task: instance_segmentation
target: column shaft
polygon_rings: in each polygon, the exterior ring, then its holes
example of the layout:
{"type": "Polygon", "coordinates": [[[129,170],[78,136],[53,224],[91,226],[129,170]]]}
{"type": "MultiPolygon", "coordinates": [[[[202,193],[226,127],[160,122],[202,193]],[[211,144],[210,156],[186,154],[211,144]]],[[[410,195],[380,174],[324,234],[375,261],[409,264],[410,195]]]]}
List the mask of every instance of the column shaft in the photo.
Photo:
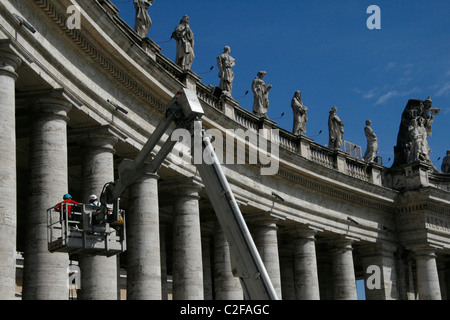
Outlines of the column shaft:
{"type": "Polygon", "coordinates": [[[436,256],[433,249],[421,249],[415,251],[416,262],[417,272],[417,277],[419,296],[419,300],[441,300],[441,295],[438,274],[436,260],[436,256]]]}
{"type": "Polygon", "coordinates": [[[173,224],[173,294],[174,300],[200,300],[204,299],[203,284],[202,250],[200,224],[199,203],[198,204],[199,196],[198,195],[199,187],[193,186],[183,186],[179,185],[177,189],[177,194],[175,197],[173,207],[174,211],[173,224]]]}
{"type": "Polygon", "coordinates": [[[261,218],[256,221],[254,228],[254,241],[275,290],[279,299],[282,297],[281,290],[281,280],[278,247],[277,231],[276,220],[272,218],[268,217],[266,218],[261,218]]]}
{"type": "Polygon", "coordinates": [[[10,300],[15,298],[15,265],[16,237],[16,191],[17,187],[16,176],[16,141],[15,118],[15,82],[18,76],[15,72],[16,68],[20,65],[21,61],[12,51],[9,47],[9,43],[0,42],[0,47],[0,161],[0,240],[0,282],[2,285],[0,292],[0,300],[10,300]]]}
{"type": "Polygon", "coordinates": [[[67,271],[69,263],[69,259],[67,253],[52,253],[48,252],[47,231],[47,209],[62,201],[63,196],[68,190],[67,122],[67,113],[72,106],[61,97],[61,92],[56,91],[47,98],[38,100],[33,108],[33,116],[31,129],[30,150],[30,182],[29,209],[26,216],[25,226],[26,230],[25,241],[23,291],[23,299],[42,300],[48,299],[53,300],[68,299],[67,271]]]}
{"type": "Polygon", "coordinates": [[[292,246],[287,247],[281,244],[280,249],[280,265],[280,270],[282,294],[281,300],[296,300],[295,287],[294,264],[293,251],[292,246]]]}
{"type": "Polygon", "coordinates": [[[127,296],[128,300],[162,300],[161,270],[161,258],[159,220],[158,185],[158,176],[154,174],[147,174],[130,187],[129,197],[130,209],[127,218],[127,296]]]}
{"type": "Polygon", "coordinates": [[[318,272],[320,295],[322,300],[333,300],[334,293],[333,272],[333,266],[332,257],[330,253],[330,249],[327,243],[323,243],[317,250],[318,272]]]}
{"type": "Polygon", "coordinates": [[[216,221],[215,225],[214,248],[214,269],[215,291],[215,296],[216,300],[243,300],[243,290],[239,278],[235,277],[232,272],[231,261],[229,246],[220,224],[216,221]]]}
{"type": "Polygon", "coordinates": [[[213,300],[213,289],[212,270],[211,259],[212,261],[211,250],[211,236],[206,232],[202,230],[201,234],[202,238],[202,258],[203,276],[204,300],[213,300]]]}
{"type": "Polygon", "coordinates": [[[168,282],[167,265],[166,241],[166,229],[167,229],[166,225],[164,221],[160,221],[160,244],[161,266],[161,284],[162,300],[168,300],[169,298],[169,286],[168,282]]]}
{"type": "MultiPolygon", "coordinates": [[[[119,140],[111,134],[107,132],[107,127],[97,128],[85,133],[85,138],[81,140],[82,164],[82,195],[78,202],[87,203],[90,195],[94,194],[99,197],[104,185],[108,182],[114,181],[114,146],[119,140]]],[[[81,289],[77,291],[77,297],[81,300],[117,300],[119,296],[118,287],[118,256],[104,257],[106,256],[96,256],[88,254],[79,254],[79,263],[81,275],[81,289]]]]}
{"type": "Polygon", "coordinates": [[[297,227],[294,239],[294,268],[296,295],[296,299],[301,300],[319,300],[320,298],[316,253],[315,244],[315,235],[316,231],[299,229],[297,227]]]}
{"type": "Polygon", "coordinates": [[[342,239],[335,242],[332,252],[333,262],[333,272],[334,294],[334,300],[357,300],[356,283],[352,250],[352,241],[350,240],[342,239]]]}

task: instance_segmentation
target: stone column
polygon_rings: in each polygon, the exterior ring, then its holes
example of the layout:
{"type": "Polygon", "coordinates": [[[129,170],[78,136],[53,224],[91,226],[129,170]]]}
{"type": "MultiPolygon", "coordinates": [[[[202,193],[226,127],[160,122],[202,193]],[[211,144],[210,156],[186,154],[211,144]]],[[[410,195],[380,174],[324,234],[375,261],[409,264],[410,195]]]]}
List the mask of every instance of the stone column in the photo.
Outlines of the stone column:
{"type": "Polygon", "coordinates": [[[322,300],[333,300],[334,293],[333,272],[333,265],[330,247],[328,243],[324,242],[327,240],[324,240],[320,245],[316,246],[316,250],[318,266],[318,274],[319,282],[320,296],[322,300]]]}
{"type": "Polygon", "coordinates": [[[416,261],[418,289],[419,295],[419,300],[441,300],[441,295],[436,261],[435,248],[421,248],[414,250],[416,261]]]}
{"type": "Polygon", "coordinates": [[[443,261],[439,261],[438,259],[437,263],[438,273],[440,287],[441,295],[442,300],[448,300],[447,297],[447,288],[446,284],[447,282],[446,275],[445,262],[443,261]]]}
{"type": "Polygon", "coordinates": [[[413,268],[413,258],[409,259],[408,260],[407,267],[408,283],[408,287],[407,296],[408,300],[418,300],[417,283],[417,278],[414,273],[413,268]]]}
{"type": "Polygon", "coordinates": [[[212,267],[212,261],[213,257],[211,255],[211,249],[213,234],[214,227],[212,222],[206,222],[202,221],[201,228],[202,251],[203,277],[204,300],[213,300],[213,290],[212,267]]]}
{"type": "Polygon", "coordinates": [[[214,248],[214,269],[215,291],[215,296],[216,300],[243,300],[243,291],[238,277],[234,277],[232,271],[229,245],[218,221],[216,221],[215,225],[214,248]]]}
{"type": "Polygon", "coordinates": [[[67,271],[69,264],[68,253],[52,253],[48,252],[47,231],[47,209],[55,205],[63,200],[63,195],[68,192],[67,118],[67,114],[72,105],[64,99],[62,90],[56,90],[47,96],[39,99],[33,106],[30,142],[30,180],[29,209],[26,216],[25,227],[24,274],[23,285],[23,299],[38,300],[59,300],[68,298],[67,271]]]}
{"type": "Polygon", "coordinates": [[[172,270],[173,278],[173,300],[200,300],[204,299],[203,284],[202,249],[200,225],[199,202],[199,197],[198,193],[201,187],[186,178],[181,181],[171,182],[175,187],[176,194],[174,194],[173,205],[174,212],[173,223],[173,266],[172,270]]]}
{"type": "Polygon", "coordinates": [[[15,71],[21,63],[21,59],[12,51],[9,41],[0,40],[0,151],[0,175],[1,179],[0,188],[0,282],[2,285],[0,292],[0,300],[8,300],[15,299],[15,278],[16,230],[16,213],[17,209],[16,204],[16,191],[17,187],[16,176],[16,141],[15,118],[15,82],[18,77],[15,71]]]}
{"type": "Polygon", "coordinates": [[[161,267],[161,284],[162,300],[168,300],[169,294],[168,278],[167,269],[167,264],[166,241],[166,228],[167,230],[166,224],[163,220],[164,215],[160,215],[160,245],[161,267]]]}
{"type": "Polygon", "coordinates": [[[282,297],[281,290],[281,281],[277,234],[278,228],[276,224],[277,220],[268,216],[262,215],[251,222],[255,223],[253,224],[254,241],[263,262],[279,299],[282,297]]]}
{"type": "Polygon", "coordinates": [[[366,300],[397,300],[399,297],[397,286],[397,271],[394,254],[396,249],[397,248],[384,245],[371,244],[361,249],[361,257],[364,274],[365,288],[366,300]]]}
{"type": "MultiPolygon", "coordinates": [[[[82,179],[81,184],[82,186],[81,199],[75,199],[83,203],[88,203],[88,199],[91,194],[95,194],[99,198],[104,185],[109,182],[114,181],[114,145],[118,142],[118,138],[111,133],[109,126],[93,129],[82,133],[81,145],[82,163],[82,179]]],[[[118,256],[106,257],[80,253],[79,256],[79,264],[81,275],[81,289],[77,291],[77,298],[81,300],[117,300],[119,295],[118,288],[118,270],[117,263],[118,256]]]]}
{"type": "Polygon", "coordinates": [[[304,227],[297,227],[292,231],[293,235],[294,259],[294,269],[296,300],[319,300],[320,298],[317,264],[315,241],[315,235],[318,231],[307,228],[305,225],[304,227]]]}
{"type": "Polygon", "coordinates": [[[147,174],[130,186],[129,194],[129,202],[130,206],[126,224],[127,228],[127,296],[128,300],[162,300],[161,261],[159,213],[158,190],[158,176],[154,174],[147,174]]]}
{"type": "MultiPolygon", "coordinates": [[[[446,300],[450,300],[450,262],[448,260],[444,262],[444,264],[445,268],[443,272],[444,276],[444,283],[441,285],[444,286],[445,286],[446,298],[446,300]]],[[[441,288],[442,291],[442,287],[441,288]]]]}
{"type": "Polygon", "coordinates": [[[353,240],[343,239],[336,239],[332,250],[333,266],[334,300],[357,300],[356,283],[352,250],[353,250],[352,246],[353,240]]]}
{"type": "Polygon", "coordinates": [[[296,300],[295,289],[294,263],[293,252],[292,241],[288,234],[285,235],[285,241],[281,242],[279,247],[280,259],[280,270],[282,294],[282,300],[296,300]]]}

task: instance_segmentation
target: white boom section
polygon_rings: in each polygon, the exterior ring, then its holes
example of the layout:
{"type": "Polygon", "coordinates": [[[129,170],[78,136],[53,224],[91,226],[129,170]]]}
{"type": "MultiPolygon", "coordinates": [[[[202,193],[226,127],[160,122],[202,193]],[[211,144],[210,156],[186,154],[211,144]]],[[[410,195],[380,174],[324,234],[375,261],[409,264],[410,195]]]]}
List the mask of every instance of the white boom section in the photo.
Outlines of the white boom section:
{"type": "Polygon", "coordinates": [[[252,300],[277,300],[278,298],[246,224],[223,170],[208,136],[204,132],[200,121],[194,121],[194,134],[199,134],[203,136],[202,145],[203,154],[210,157],[209,164],[204,163],[195,165],[201,177],[210,201],[213,207],[218,220],[229,244],[233,276],[240,278],[243,289],[246,297],[252,300]]]}

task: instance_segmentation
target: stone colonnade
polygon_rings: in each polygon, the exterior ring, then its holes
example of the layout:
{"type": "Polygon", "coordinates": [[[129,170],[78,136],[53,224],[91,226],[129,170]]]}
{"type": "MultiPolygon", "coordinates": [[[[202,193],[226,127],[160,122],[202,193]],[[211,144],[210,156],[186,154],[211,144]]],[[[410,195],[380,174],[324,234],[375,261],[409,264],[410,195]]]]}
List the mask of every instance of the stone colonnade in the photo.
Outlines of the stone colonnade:
{"type": "MultiPolygon", "coordinates": [[[[38,96],[29,107],[31,112],[30,155],[29,206],[25,219],[23,299],[68,299],[67,274],[69,259],[68,254],[47,252],[46,210],[62,200],[62,195],[68,191],[68,114],[72,107],[62,90],[54,90],[44,95],[38,96]]],[[[300,225],[283,231],[293,240],[288,247],[280,246],[277,220],[266,214],[251,215],[249,222],[253,237],[279,297],[286,299],[356,299],[353,239],[330,237],[330,255],[318,255],[316,237],[322,230],[300,225]]],[[[173,207],[172,254],[173,299],[242,299],[243,294],[237,279],[232,276],[228,245],[220,230],[213,231],[214,247],[209,251],[200,223],[199,191],[203,187],[190,177],[175,181],[165,181],[164,189],[171,194],[173,207]],[[214,273],[208,266],[214,265],[214,273]]],[[[130,188],[127,232],[128,238],[127,290],[129,299],[167,299],[166,280],[168,267],[165,263],[165,233],[169,231],[160,226],[159,193],[161,187],[156,174],[146,174],[130,188]]],[[[16,222],[16,192],[15,90],[16,73],[21,61],[7,42],[0,42],[0,159],[2,164],[0,170],[0,278],[2,285],[0,299],[14,299],[16,222]]],[[[104,183],[114,180],[114,149],[118,139],[110,127],[102,127],[81,133],[82,177],[81,197],[85,200],[91,194],[99,194],[104,183]]],[[[118,299],[118,258],[81,256],[79,261],[82,272],[82,288],[79,292],[80,299],[118,299]]],[[[368,298],[387,299],[398,298],[395,274],[395,248],[381,247],[367,249],[362,256],[363,264],[381,266],[381,287],[376,291],[369,291],[368,298]]],[[[439,272],[434,248],[411,248],[415,254],[419,297],[423,299],[441,299],[442,277],[439,272]]]]}

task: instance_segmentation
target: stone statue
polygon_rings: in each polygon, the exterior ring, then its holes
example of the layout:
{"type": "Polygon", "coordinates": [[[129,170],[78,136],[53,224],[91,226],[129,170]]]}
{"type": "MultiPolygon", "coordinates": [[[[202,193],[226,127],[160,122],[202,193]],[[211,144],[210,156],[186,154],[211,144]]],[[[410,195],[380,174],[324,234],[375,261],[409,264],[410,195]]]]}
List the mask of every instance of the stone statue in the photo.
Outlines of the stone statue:
{"type": "Polygon", "coordinates": [[[450,174],[450,150],[447,150],[446,155],[443,160],[441,167],[442,172],[448,174],[450,174]]]}
{"type": "Polygon", "coordinates": [[[337,107],[334,107],[330,110],[329,115],[328,123],[329,131],[329,148],[335,150],[339,150],[340,148],[343,144],[344,124],[337,115],[337,107]]]}
{"type": "Polygon", "coordinates": [[[189,18],[186,14],[181,20],[179,24],[176,28],[172,34],[171,38],[174,38],[177,42],[177,48],[176,59],[175,63],[179,66],[184,70],[190,70],[192,64],[195,57],[194,50],[194,35],[189,25],[189,18]]]}
{"type": "Polygon", "coordinates": [[[308,120],[307,113],[305,112],[309,109],[302,103],[301,91],[296,91],[291,101],[291,106],[293,110],[294,117],[293,132],[296,135],[300,135],[306,132],[306,123],[308,120]]]}
{"type": "Polygon", "coordinates": [[[231,96],[233,83],[234,79],[234,73],[232,69],[235,65],[235,59],[228,54],[232,51],[229,46],[225,46],[224,51],[217,59],[217,64],[220,71],[218,76],[221,79],[219,87],[224,94],[231,96]]]}
{"type": "Polygon", "coordinates": [[[142,38],[146,37],[147,34],[152,25],[152,21],[148,13],[148,7],[152,5],[154,1],[155,0],[133,0],[135,9],[136,9],[135,23],[135,27],[134,28],[137,33],[142,38]]]}
{"type": "Polygon", "coordinates": [[[438,115],[441,109],[432,108],[432,101],[429,96],[426,100],[410,99],[402,114],[401,122],[397,139],[397,144],[394,150],[394,155],[395,157],[393,167],[405,164],[409,164],[420,161],[428,163],[434,168],[430,157],[431,149],[428,144],[428,139],[432,134],[432,124],[434,120],[434,115],[438,115]]]}
{"type": "Polygon", "coordinates": [[[366,151],[364,155],[364,160],[370,163],[372,163],[373,162],[375,157],[378,152],[378,139],[371,126],[371,120],[366,120],[366,125],[364,130],[366,138],[367,138],[367,147],[366,151]]]}
{"type": "Polygon", "coordinates": [[[431,150],[428,144],[427,137],[428,139],[428,131],[425,125],[426,121],[423,117],[419,117],[412,119],[408,128],[410,136],[410,143],[408,153],[408,163],[413,163],[419,161],[431,162],[429,154],[431,150]]]}
{"type": "Polygon", "coordinates": [[[266,113],[267,113],[269,106],[268,94],[272,87],[272,85],[267,85],[263,80],[266,74],[265,70],[257,73],[257,77],[253,80],[252,85],[252,89],[254,96],[253,113],[260,117],[267,117],[266,113]]]}

